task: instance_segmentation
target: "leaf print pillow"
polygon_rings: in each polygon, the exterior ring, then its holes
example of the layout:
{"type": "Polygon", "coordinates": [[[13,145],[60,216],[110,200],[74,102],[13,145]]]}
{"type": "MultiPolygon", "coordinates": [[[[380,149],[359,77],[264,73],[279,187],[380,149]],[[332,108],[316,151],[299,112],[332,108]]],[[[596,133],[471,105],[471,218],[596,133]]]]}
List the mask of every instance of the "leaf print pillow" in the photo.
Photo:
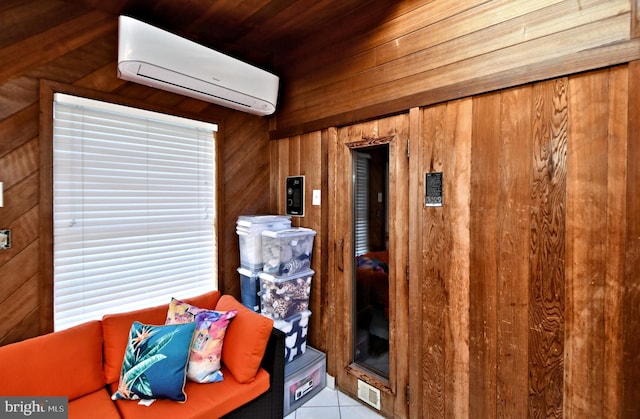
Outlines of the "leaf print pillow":
{"type": "Polygon", "coordinates": [[[179,401],[186,401],[186,394],[184,388],[186,377],[186,370],[191,344],[196,324],[192,322],[183,324],[156,326],[134,322],[131,328],[123,362],[117,391],[112,395],[112,399],[169,399],[179,401]]]}

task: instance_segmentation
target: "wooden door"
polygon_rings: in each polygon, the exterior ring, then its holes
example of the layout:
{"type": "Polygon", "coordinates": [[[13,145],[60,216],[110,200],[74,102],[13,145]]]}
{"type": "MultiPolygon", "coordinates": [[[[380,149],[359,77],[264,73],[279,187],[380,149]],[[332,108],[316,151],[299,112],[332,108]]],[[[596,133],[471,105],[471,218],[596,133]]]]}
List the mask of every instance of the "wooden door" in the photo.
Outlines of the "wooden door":
{"type": "Polygon", "coordinates": [[[330,234],[333,247],[330,257],[334,292],[329,303],[336,330],[330,335],[333,358],[329,360],[330,370],[335,371],[336,387],[358,400],[358,381],[363,382],[379,390],[380,402],[380,413],[388,417],[402,418],[408,416],[407,392],[408,378],[408,343],[410,332],[408,326],[408,253],[409,246],[408,189],[408,154],[409,114],[400,115],[337,129],[334,133],[329,159],[330,184],[334,190],[330,191],[332,203],[330,213],[330,234]],[[389,300],[386,312],[388,320],[389,369],[387,378],[378,374],[355,359],[356,337],[354,313],[355,304],[353,203],[354,151],[362,151],[388,143],[388,294],[389,300]]]}

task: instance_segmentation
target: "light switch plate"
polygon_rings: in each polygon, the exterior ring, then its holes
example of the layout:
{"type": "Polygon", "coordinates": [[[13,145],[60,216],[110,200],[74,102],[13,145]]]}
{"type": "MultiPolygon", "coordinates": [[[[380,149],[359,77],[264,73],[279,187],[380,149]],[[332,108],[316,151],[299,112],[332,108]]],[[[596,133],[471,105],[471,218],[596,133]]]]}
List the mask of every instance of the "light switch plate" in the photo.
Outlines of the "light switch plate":
{"type": "Polygon", "coordinates": [[[316,190],[314,189],[312,193],[312,205],[317,206],[321,205],[321,192],[320,190],[316,190]]]}

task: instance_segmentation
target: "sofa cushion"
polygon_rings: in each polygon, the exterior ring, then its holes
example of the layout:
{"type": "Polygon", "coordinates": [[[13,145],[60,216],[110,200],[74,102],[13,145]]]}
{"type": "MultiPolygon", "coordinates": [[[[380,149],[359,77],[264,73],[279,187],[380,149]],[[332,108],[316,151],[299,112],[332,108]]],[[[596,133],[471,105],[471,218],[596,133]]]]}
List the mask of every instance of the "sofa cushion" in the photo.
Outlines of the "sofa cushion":
{"type": "Polygon", "coordinates": [[[182,324],[157,326],[134,322],[131,328],[129,339],[123,360],[118,389],[113,395],[113,399],[169,399],[179,401],[185,401],[184,385],[186,380],[186,370],[191,344],[195,329],[195,322],[182,324]]]}
{"type": "Polygon", "coordinates": [[[139,405],[136,401],[120,400],[115,402],[123,419],[154,419],[169,418],[192,419],[203,419],[218,418],[247,403],[269,390],[270,380],[269,375],[264,369],[260,369],[251,383],[243,384],[239,383],[224,365],[222,369],[225,376],[224,381],[215,383],[203,384],[187,381],[185,391],[188,395],[186,403],[178,403],[168,400],[157,400],[149,406],[139,405]]]}
{"type": "Polygon", "coordinates": [[[71,401],[68,406],[68,419],[84,419],[89,418],[112,419],[120,418],[119,413],[108,392],[105,388],[99,390],[71,401]]]}
{"type": "MultiPolygon", "coordinates": [[[[122,313],[105,315],[102,320],[102,326],[104,342],[104,371],[106,382],[110,384],[118,381],[120,375],[123,359],[131,325],[136,321],[147,324],[163,325],[166,319],[169,301],[167,304],[160,306],[122,313]]],[[[220,291],[213,291],[194,298],[184,299],[184,301],[199,307],[210,309],[214,309],[217,302],[220,297],[220,291]]]]}
{"type": "Polygon", "coordinates": [[[103,388],[105,383],[102,371],[102,333],[100,321],[91,321],[54,333],[46,334],[19,342],[0,347],[0,376],[12,378],[0,380],[0,394],[4,396],[67,396],[70,401],[103,388]]]}
{"type": "Polygon", "coordinates": [[[222,362],[240,383],[250,382],[255,376],[259,369],[273,326],[273,320],[254,312],[240,303],[232,295],[223,295],[216,306],[216,310],[221,311],[237,310],[237,314],[227,329],[222,350],[222,362]]]}

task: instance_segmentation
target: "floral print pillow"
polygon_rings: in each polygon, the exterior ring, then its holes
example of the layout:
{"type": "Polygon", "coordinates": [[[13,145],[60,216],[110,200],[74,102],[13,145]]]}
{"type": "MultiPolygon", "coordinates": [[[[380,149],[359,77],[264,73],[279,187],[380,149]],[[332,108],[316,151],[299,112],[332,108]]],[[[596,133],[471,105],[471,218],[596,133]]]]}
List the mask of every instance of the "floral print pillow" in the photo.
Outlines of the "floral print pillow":
{"type": "Polygon", "coordinates": [[[190,353],[187,371],[187,376],[190,380],[201,383],[217,382],[223,380],[223,374],[220,370],[221,366],[220,362],[224,337],[230,320],[238,314],[236,310],[223,312],[199,308],[176,299],[172,298],[167,315],[166,324],[175,324],[195,322],[196,329],[190,353]]]}
{"type": "Polygon", "coordinates": [[[187,376],[190,380],[201,383],[217,382],[223,380],[223,373],[220,371],[221,365],[220,361],[225,333],[231,319],[236,316],[237,310],[227,311],[228,312],[206,311],[197,314],[195,318],[196,329],[189,359],[187,372],[187,376]]]}

